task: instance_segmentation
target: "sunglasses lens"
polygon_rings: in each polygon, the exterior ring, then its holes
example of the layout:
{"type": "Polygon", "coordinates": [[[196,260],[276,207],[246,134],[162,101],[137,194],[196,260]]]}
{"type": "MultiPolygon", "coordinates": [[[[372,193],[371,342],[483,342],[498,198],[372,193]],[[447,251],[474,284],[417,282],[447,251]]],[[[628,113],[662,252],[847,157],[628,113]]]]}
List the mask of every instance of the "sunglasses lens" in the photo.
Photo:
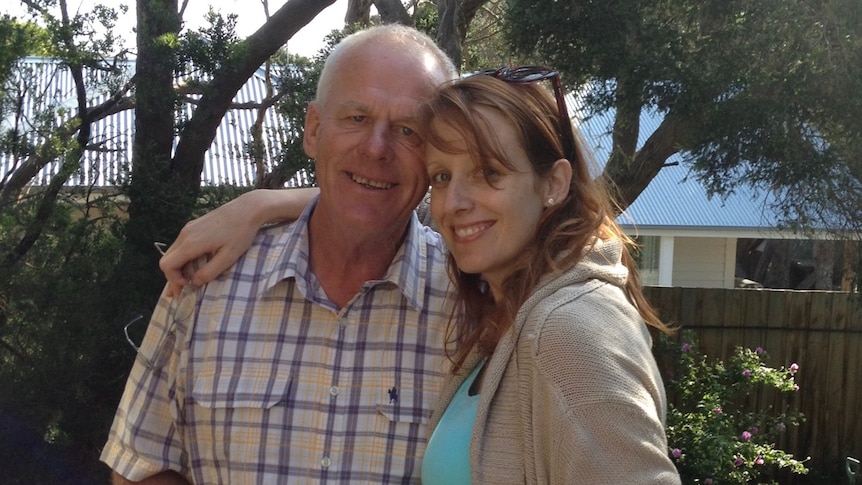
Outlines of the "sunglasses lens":
{"type": "Polygon", "coordinates": [[[526,67],[512,68],[505,68],[498,71],[498,78],[509,81],[530,83],[539,81],[554,77],[557,73],[553,71],[543,68],[531,66],[526,67]]]}

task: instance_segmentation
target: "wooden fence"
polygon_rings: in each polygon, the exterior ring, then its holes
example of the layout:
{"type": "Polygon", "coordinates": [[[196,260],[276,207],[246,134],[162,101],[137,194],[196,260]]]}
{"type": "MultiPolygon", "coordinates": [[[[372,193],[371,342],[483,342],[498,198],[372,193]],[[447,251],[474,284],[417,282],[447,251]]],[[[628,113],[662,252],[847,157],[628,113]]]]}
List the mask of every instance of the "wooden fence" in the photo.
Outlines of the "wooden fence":
{"type": "MultiPolygon", "coordinates": [[[[795,362],[800,366],[795,380],[801,389],[791,402],[807,419],[797,428],[790,428],[778,446],[799,458],[810,457],[808,464],[812,470],[834,475],[843,469],[846,457],[862,458],[862,314],[859,296],[836,292],[775,290],[681,288],[674,287],[647,287],[646,296],[658,309],[663,320],[695,331],[701,351],[710,357],[727,358],[737,346],[766,349],[768,357],[766,364],[772,367],[787,366],[795,362]]],[[[756,406],[769,406],[764,396],[756,406]]]]}

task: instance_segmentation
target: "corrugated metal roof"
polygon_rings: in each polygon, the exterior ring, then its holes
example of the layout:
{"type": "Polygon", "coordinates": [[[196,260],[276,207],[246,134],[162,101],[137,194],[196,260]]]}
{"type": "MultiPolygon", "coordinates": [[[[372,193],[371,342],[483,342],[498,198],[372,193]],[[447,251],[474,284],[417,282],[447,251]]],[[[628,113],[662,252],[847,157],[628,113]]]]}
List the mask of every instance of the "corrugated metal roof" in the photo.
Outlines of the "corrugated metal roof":
{"type": "MultiPolygon", "coordinates": [[[[86,152],[81,168],[66,184],[74,186],[113,186],[121,184],[132,159],[131,153],[134,130],[134,110],[129,109],[105,118],[93,124],[90,144],[98,148],[86,152]]],[[[246,147],[251,140],[251,130],[258,112],[253,109],[230,109],[224,116],[210,149],[206,153],[201,185],[227,185],[249,186],[254,184],[256,169],[246,147]]],[[[75,88],[69,70],[57,61],[40,58],[27,58],[20,61],[15,81],[24,93],[21,118],[17,122],[31,127],[38,124],[38,115],[50,107],[63,108],[52,121],[54,129],[63,123],[76,108],[75,88]]],[[[273,108],[266,111],[263,127],[265,151],[265,167],[268,172],[280,160],[284,121],[273,108]]],[[[261,102],[266,96],[266,86],[263,69],[259,69],[245,84],[233,99],[235,103],[261,102]]],[[[85,74],[87,81],[89,106],[95,106],[106,100],[106,89],[99,89],[100,83],[109,82],[103,71],[87,70],[85,74]]],[[[21,162],[8,153],[0,153],[0,180],[4,180],[21,162]]],[[[46,185],[59,168],[59,162],[54,162],[43,168],[31,183],[35,185],[46,185]]],[[[17,121],[11,113],[0,121],[4,131],[17,121]]],[[[128,79],[134,72],[134,62],[123,65],[123,78],[128,79]]],[[[195,110],[193,104],[184,104],[182,116],[189,119],[195,110]]],[[[307,178],[302,174],[287,185],[305,184],[307,178]]],[[[36,137],[32,141],[37,144],[45,139],[36,137]]]]}
{"type": "MultiPolygon", "coordinates": [[[[748,187],[739,187],[735,192],[724,197],[716,196],[708,197],[706,189],[683,163],[680,155],[676,154],[667,160],[668,166],[664,167],[643,192],[617,221],[627,229],[645,234],[661,231],[718,232],[738,233],[739,237],[755,237],[759,234],[776,231],[778,216],[767,206],[770,199],[748,187]]],[[[568,95],[567,100],[576,123],[600,166],[607,161],[612,147],[611,130],[614,118],[614,110],[585,118],[580,99],[573,95],[568,95]]],[[[648,138],[658,127],[662,119],[660,114],[646,111],[641,113],[638,148],[642,147],[648,138]]]]}

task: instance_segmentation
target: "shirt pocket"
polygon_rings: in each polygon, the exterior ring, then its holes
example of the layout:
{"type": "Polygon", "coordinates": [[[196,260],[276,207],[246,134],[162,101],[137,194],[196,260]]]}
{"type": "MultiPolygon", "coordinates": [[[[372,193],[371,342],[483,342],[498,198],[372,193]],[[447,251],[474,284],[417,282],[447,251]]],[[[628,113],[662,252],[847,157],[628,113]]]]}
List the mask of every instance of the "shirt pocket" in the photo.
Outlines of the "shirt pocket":
{"type": "Polygon", "coordinates": [[[416,385],[409,376],[404,376],[400,381],[382,379],[375,393],[377,397],[375,405],[377,412],[391,422],[398,423],[427,424],[431,414],[436,396],[432,389],[423,389],[416,385]]]}
{"type": "Polygon", "coordinates": [[[291,381],[289,372],[272,374],[268,373],[249,373],[245,370],[243,375],[239,375],[227,370],[218,375],[193,377],[192,397],[196,404],[208,409],[225,408],[245,408],[268,409],[286,398],[291,381]]]}
{"type": "Polygon", "coordinates": [[[194,449],[192,454],[200,459],[201,463],[229,463],[238,470],[256,466],[262,456],[279,456],[283,442],[277,430],[281,429],[287,414],[286,404],[291,387],[290,372],[269,373],[270,367],[266,369],[252,370],[244,368],[241,372],[225,369],[218,375],[194,376],[191,395],[193,405],[187,410],[188,428],[188,441],[194,449]]]}
{"type": "Polygon", "coordinates": [[[420,460],[424,452],[425,444],[428,437],[428,424],[433,404],[434,393],[419,388],[411,380],[403,379],[399,382],[388,380],[381,380],[375,391],[375,407],[376,413],[374,435],[384,437],[386,441],[379,446],[385,446],[387,459],[395,469],[402,469],[409,473],[418,473],[420,460]]]}

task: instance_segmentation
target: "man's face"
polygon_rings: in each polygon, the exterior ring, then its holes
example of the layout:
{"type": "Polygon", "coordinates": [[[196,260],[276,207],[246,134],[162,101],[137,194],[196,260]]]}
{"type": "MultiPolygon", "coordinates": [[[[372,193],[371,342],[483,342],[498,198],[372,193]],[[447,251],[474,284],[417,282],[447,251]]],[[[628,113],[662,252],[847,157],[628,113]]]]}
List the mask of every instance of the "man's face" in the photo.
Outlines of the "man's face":
{"type": "Polygon", "coordinates": [[[417,106],[432,93],[434,87],[446,79],[440,70],[430,70],[419,56],[411,55],[399,49],[377,46],[371,53],[355,52],[342,58],[318,102],[310,104],[306,120],[304,146],[307,154],[316,160],[316,173],[321,192],[318,209],[352,230],[382,235],[402,233],[412,211],[426,192],[428,183],[420,137],[415,131],[417,106]]]}

